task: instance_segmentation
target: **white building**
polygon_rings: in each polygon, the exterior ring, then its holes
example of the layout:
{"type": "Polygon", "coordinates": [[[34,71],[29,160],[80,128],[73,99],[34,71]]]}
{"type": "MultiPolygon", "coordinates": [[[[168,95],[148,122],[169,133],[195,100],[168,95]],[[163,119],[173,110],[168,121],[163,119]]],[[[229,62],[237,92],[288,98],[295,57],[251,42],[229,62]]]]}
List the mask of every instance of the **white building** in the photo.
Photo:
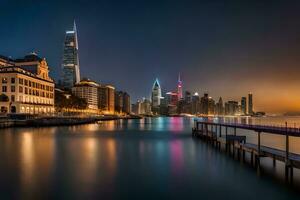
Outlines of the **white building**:
{"type": "Polygon", "coordinates": [[[72,93],[77,96],[81,98],[86,100],[87,104],[87,108],[92,109],[98,109],[98,92],[99,84],[95,82],[88,79],[83,79],[72,88],[72,93]]]}
{"type": "Polygon", "coordinates": [[[45,59],[39,58],[36,54],[32,53],[33,54],[28,55],[21,59],[15,59],[15,60],[1,56],[0,57],[0,110],[2,114],[11,113],[49,114],[54,112],[54,81],[48,76],[49,72],[49,68],[45,59]]]}

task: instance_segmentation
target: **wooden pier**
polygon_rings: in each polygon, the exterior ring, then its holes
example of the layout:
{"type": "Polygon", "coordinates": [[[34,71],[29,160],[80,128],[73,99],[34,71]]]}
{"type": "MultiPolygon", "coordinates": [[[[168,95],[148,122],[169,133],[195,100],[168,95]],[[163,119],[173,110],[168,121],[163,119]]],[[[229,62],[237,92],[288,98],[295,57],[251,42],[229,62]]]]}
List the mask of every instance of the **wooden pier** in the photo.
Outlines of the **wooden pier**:
{"type": "Polygon", "coordinates": [[[293,182],[293,168],[297,168],[300,169],[300,154],[291,153],[289,147],[289,136],[300,137],[300,128],[287,127],[287,122],[284,127],[275,126],[255,125],[244,124],[236,123],[218,123],[206,121],[195,121],[193,130],[192,131],[192,135],[195,137],[200,138],[211,143],[214,146],[220,150],[222,145],[225,147],[225,151],[233,155],[233,157],[237,156],[238,159],[242,159],[242,161],[246,161],[245,160],[246,153],[250,154],[251,164],[255,166],[259,171],[260,167],[260,159],[263,157],[268,157],[273,159],[273,165],[276,166],[276,161],[280,161],[285,163],[285,177],[288,182],[293,182]],[[264,133],[279,135],[285,136],[285,150],[282,150],[267,146],[261,145],[261,135],[264,133]],[[251,131],[257,134],[257,144],[249,143],[248,144],[246,136],[237,135],[237,130],[242,130],[242,129],[251,131]],[[229,129],[233,129],[233,133],[229,134],[229,129]],[[225,132],[222,131],[225,129],[225,132]]]}

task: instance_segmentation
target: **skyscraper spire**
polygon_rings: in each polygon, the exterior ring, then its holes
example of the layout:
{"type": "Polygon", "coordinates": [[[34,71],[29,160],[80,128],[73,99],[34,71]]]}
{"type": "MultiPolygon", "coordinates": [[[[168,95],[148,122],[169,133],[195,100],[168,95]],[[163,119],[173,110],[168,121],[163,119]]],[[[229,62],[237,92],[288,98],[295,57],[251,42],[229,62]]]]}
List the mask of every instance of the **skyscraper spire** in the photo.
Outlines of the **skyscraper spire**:
{"type": "Polygon", "coordinates": [[[74,18],[73,29],[75,37],[75,42],[76,42],[75,46],[78,51],[78,43],[77,30],[75,19],[74,18]]]}
{"type": "Polygon", "coordinates": [[[181,75],[179,72],[178,79],[177,90],[178,100],[182,99],[183,97],[182,86],[181,75]]]}

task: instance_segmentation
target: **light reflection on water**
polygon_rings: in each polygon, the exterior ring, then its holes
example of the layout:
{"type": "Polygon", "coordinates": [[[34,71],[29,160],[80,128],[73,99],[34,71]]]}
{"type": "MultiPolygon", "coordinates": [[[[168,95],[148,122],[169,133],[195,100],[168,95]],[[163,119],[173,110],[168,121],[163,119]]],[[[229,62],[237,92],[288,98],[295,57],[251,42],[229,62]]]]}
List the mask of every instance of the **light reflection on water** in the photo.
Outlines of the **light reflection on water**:
{"type": "MultiPolygon", "coordinates": [[[[204,198],[217,199],[221,198],[240,199],[240,195],[247,199],[253,199],[257,194],[266,195],[273,199],[295,198],[296,193],[279,184],[267,178],[259,179],[256,175],[254,170],[241,165],[227,156],[216,151],[208,145],[191,137],[192,118],[164,118],[149,118],[138,120],[130,120],[108,121],[95,124],[67,127],[33,128],[4,129],[0,131],[0,192],[0,199],[21,197],[32,199],[41,198],[81,198],[97,198],[108,199],[115,198],[130,199],[134,198],[143,199],[199,199],[199,194],[204,198]]],[[[274,143],[280,143],[276,138],[274,143]]]]}

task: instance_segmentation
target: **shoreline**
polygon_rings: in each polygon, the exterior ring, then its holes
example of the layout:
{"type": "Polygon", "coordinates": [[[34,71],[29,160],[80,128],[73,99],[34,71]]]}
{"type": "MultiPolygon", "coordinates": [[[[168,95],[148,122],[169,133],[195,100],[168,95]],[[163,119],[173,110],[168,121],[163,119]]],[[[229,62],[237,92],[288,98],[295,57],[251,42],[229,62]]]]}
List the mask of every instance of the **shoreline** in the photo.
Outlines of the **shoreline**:
{"type": "Polygon", "coordinates": [[[124,119],[141,119],[141,117],[137,116],[130,116],[126,117],[118,116],[110,116],[88,117],[74,117],[76,116],[70,117],[62,117],[57,116],[53,117],[44,117],[28,119],[8,119],[0,121],[0,129],[8,128],[21,127],[41,127],[62,126],[68,126],[79,125],[96,123],[100,121],[106,121],[124,119]]]}

